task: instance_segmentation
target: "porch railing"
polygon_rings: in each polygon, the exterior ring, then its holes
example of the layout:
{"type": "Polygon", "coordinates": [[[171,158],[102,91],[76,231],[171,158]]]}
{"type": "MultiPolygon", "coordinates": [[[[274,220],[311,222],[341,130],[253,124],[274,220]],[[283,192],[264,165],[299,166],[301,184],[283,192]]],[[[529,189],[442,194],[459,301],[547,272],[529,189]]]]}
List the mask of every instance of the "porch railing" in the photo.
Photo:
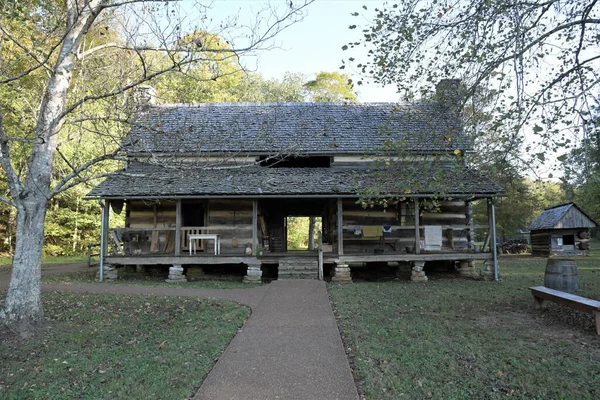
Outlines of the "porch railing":
{"type": "MultiPolygon", "coordinates": [[[[109,237],[110,247],[112,255],[133,255],[156,254],[175,254],[176,227],[158,227],[156,228],[118,228],[109,230],[109,237]]],[[[209,234],[207,233],[219,234],[218,229],[202,226],[195,227],[182,227],[180,248],[181,252],[189,250],[189,235],[194,234],[209,234]]],[[[196,249],[201,251],[205,249],[211,250],[205,247],[204,240],[199,240],[196,249]]]]}

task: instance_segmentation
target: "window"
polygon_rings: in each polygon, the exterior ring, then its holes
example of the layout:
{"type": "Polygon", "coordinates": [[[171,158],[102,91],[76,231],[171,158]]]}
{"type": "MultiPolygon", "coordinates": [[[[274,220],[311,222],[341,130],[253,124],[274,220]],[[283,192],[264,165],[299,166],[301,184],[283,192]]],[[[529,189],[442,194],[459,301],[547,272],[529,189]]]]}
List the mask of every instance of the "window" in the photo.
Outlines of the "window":
{"type": "Polygon", "coordinates": [[[182,218],[183,226],[192,227],[200,227],[204,226],[204,209],[203,204],[199,203],[182,203],[182,218]]]}

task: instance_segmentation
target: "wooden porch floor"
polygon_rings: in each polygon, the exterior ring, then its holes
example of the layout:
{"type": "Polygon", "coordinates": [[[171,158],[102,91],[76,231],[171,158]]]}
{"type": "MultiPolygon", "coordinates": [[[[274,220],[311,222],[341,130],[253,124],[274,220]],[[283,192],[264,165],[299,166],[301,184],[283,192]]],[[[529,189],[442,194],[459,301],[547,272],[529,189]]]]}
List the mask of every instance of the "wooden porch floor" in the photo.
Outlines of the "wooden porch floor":
{"type": "MultiPolygon", "coordinates": [[[[137,255],[117,256],[107,256],[104,261],[109,264],[128,265],[170,265],[174,264],[185,265],[237,264],[244,263],[278,264],[281,259],[292,258],[305,258],[316,259],[319,254],[315,251],[294,251],[285,253],[268,253],[262,256],[236,256],[204,254],[188,255],[188,254],[177,256],[170,254],[137,255]]],[[[339,255],[335,253],[324,253],[323,261],[328,264],[333,263],[384,262],[441,261],[492,260],[492,253],[446,252],[431,252],[419,254],[398,253],[370,254],[349,254],[339,255]]]]}

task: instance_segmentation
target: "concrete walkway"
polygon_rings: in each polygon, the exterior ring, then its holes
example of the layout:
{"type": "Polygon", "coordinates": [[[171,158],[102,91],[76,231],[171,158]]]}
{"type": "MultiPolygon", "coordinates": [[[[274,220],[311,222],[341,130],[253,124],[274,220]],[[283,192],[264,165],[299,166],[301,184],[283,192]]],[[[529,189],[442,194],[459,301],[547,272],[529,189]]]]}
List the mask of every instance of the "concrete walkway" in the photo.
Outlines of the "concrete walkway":
{"type": "MultiPolygon", "coordinates": [[[[67,291],[85,293],[103,293],[205,297],[229,300],[251,307],[252,313],[207,377],[193,400],[279,399],[290,400],[298,399],[355,400],[359,398],[328,297],[325,283],[311,280],[283,280],[253,288],[232,290],[134,286],[98,284],[42,284],[42,291],[67,291]]],[[[0,272],[0,288],[8,286],[8,274],[0,272]]]]}
{"type": "Polygon", "coordinates": [[[207,377],[194,399],[226,400],[243,399],[303,399],[340,399],[347,400],[358,399],[358,394],[329,301],[325,283],[311,280],[272,281],[261,302],[254,308],[251,316],[207,377]]]}

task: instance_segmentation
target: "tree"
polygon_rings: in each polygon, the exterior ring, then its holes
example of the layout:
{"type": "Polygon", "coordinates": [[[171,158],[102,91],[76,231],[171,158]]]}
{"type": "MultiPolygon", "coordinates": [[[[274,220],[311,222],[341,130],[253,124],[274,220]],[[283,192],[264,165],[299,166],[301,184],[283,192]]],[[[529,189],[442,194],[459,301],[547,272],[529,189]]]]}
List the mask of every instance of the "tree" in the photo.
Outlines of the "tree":
{"type": "Polygon", "coordinates": [[[594,108],[587,128],[583,133],[583,137],[576,147],[566,154],[563,163],[565,171],[565,175],[563,179],[564,186],[572,193],[572,199],[595,219],[600,219],[600,108],[594,108]]]}
{"type": "MultiPolygon", "coordinates": [[[[310,0],[297,5],[287,2],[284,10],[267,9],[268,17],[257,16],[257,21],[266,21],[266,25],[255,24],[252,29],[237,37],[242,44],[236,47],[232,37],[231,48],[210,48],[198,43],[179,44],[185,24],[175,16],[186,14],[177,9],[174,1],[152,2],[148,0],[34,0],[4,5],[0,10],[0,31],[3,47],[0,56],[0,84],[3,92],[24,86],[33,79],[41,90],[31,93],[29,126],[19,130],[18,117],[9,101],[0,103],[0,160],[10,194],[0,201],[16,208],[16,241],[10,285],[0,317],[3,322],[21,330],[42,321],[43,313],[40,292],[41,259],[44,240],[44,222],[50,199],[79,183],[96,179],[106,173],[100,165],[118,157],[119,144],[128,114],[127,95],[139,85],[173,71],[185,73],[187,66],[208,61],[207,56],[221,57],[225,54],[238,56],[269,46],[269,41],[281,30],[298,20],[310,0]],[[102,149],[101,153],[69,154],[61,150],[62,140],[84,143],[93,138],[95,149],[102,149]],[[119,30],[110,35],[111,26],[102,23],[114,15],[119,16],[119,30]],[[56,176],[57,156],[69,169],[56,176]],[[93,31],[100,36],[114,36],[114,40],[96,41],[93,31]],[[18,164],[20,152],[26,154],[26,162],[18,164]],[[86,85],[90,80],[103,83],[99,85],[86,85]]],[[[233,25],[224,22],[220,35],[233,25]]],[[[193,22],[206,20],[200,16],[193,22]]]]}
{"type": "Polygon", "coordinates": [[[303,74],[286,72],[282,80],[273,79],[265,80],[259,73],[246,74],[242,79],[239,85],[233,90],[238,101],[247,102],[300,102],[305,101],[306,93],[304,86],[306,78],[303,74]]]}
{"type": "Polygon", "coordinates": [[[319,102],[340,102],[345,101],[356,102],[357,98],[353,88],[351,79],[346,75],[335,72],[318,72],[314,80],[309,81],[304,85],[312,101],[319,102]]]}
{"type": "Polygon", "coordinates": [[[461,78],[465,85],[463,101],[467,103],[483,88],[494,96],[489,109],[493,119],[490,127],[507,152],[521,150],[544,163],[547,149],[554,150],[573,144],[573,137],[567,133],[575,134],[589,124],[590,109],[594,101],[591,94],[598,91],[600,84],[597,73],[600,67],[597,30],[600,23],[600,6],[597,0],[538,0],[532,1],[490,0],[409,0],[392,4],[376,9],[374,21],[363,30],[362,39],[348,44],[344,49],[360,46],[368,46],[368,61],[349,59],[349,64],[376,81],[385,84],[394,83],[406,98],[427,97],[432,85],[446,77],[461,78]]]}

